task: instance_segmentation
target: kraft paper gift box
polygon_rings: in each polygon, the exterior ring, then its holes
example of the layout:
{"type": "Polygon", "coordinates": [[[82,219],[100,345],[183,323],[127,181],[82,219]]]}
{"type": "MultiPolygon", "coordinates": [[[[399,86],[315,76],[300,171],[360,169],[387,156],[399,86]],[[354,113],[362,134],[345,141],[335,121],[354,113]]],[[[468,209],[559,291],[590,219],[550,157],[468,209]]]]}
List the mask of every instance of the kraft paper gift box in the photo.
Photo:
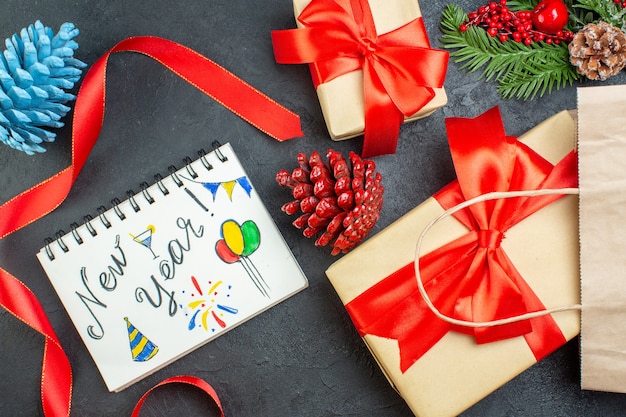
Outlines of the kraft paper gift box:
{"type": "MultiPolygon", "coordinates": [[[[471,125],[456,128],[455,136],[468,136],[456,142],[461,151],[453,155],[458,179],[460,168],[464,179],[455,181],[333,264],[326,273],[367,345],[388,379],[418,417],[456,416],[577,335],[580,329],[579,311],[566,311],[531,320],[532,329],[521,329],[528,321],[493,327],[486,331],[448,324],[427,310],[417,288],[414,270],[417,239],[429,222],[444,212],[447,207],[476,195],[458,196],[459,181],[469,188],[490,179],[498,190],[576,187],[575,137],[576,133],[575,113],[564,111],[549,118],[518,139],[531,149],[511,160],[511,152],[526,148],[513,138],[505,138],[496,143],[476,143],[479,137],[504,128],[483,123],[486,116],[499,121],[499,112],[496,108],[475,119],[466,119],[471,125]],[[527,164],[533,149],[540,155],[537,169],[552,173],[538,184],[504,178],[489,178],[527,164]],[[484,160],[482,170],[476,165],[484,150],[472,151],[474,146],[499,147],[505,157],[484,160]],[[557,328],[543,333],[546,324],[557,328]]],[[[577,195],[555,196],[552,203],[539,205],[536,210],[507,211],[502,200],[481,203],[487,207],[503,209],[495,225],[519,215],[521,219],[502,227],[503,237],[492,231],[475,231],[454,217],[446,217],[425,235],[420,255],[420,269],[427,293],[439,309],[442,302],[438,296],[457,292],[447,313],[460,319],[483,322],[492,318],[504,318],[525,312],[510,306],[519,304],[518,294],[508,288],[507,278],[522,284],[522,299],[532,299],[524,309],[531,311],[579,304],[579,264],[577,195]],[[460,267],[462,257],[453,243],[468,240],[469,246],[461,246],[461,253],[473,253],[469,269],[485,267],[487,271],[478,282],[468,281],[470,273],[460,267]],[[468,299],[478,309],[488,306],[500,313],[494,317],[475,311],[473,318],[466,312],[468,299]],[[429,281],[428,268],[435,268],[435,280],[429,281]],[[476,251],[486,253],[489,260],[477,257],[476,251]],[[500,272],[508,269],[503,282],[500,272]],[[501,289],[499,295],[489,289],[501,289]],[[438,262],[435,253],[443,254],[438,262]]],[[[483,210],[478,208],[472,221],[482,224],[490,220],[479,219],[483,210]]],[[[525,203],[538,203],[539,198],[532,198],[525,203]]],[[[526,167],[516,174],[523,178],[526,167]]]]}
{"type": "Polygon", "coordinates": [[[315,27],[311,34],[305,36],[308,43],[317,38],[319,45],[299,44],[290,41],[279,47],[276,32],[286,33],[291,31],[273,31],[274,48],[277,61],[283,63],[309,63],[314,84],[329,133],[333,140],[342,140],[365,134],[365,144],[369,141],[368,136],[391,136],[393,144],[381,149],[381,145],[364,145],[363,155],[369,157],[394,152],[400,123],[416,120],[428,116],[448,102],[443,85],[448,57],[447,52],[431,48],[424,26],[418,0],[292,0],[298,28],[315,27]],[[371,10],[373,35],[356,34],[353,38],[363,38],[346,47],[342,39],[321,38],[320,32],[334,33],[344,29],[324,26],[329,20],[347,19],[346,27],[368,31],[358,24],[362,21],[369,22],[367,10],[371,10]],[[380,54],[373,62],[400,63],[399,68],[392,68],[388,74],[383,74],[382,66],[377,64],[363,72],[368,60],[359,55],[364,52],[350,49],[369,48],[373,54],[380,54]],[[374,98],[381,95],[380,87],[391,96],[387,103],[374,102],[373,118],[369,119],[367,94],[374,98]],[[406,45],[405,52],[410,51],[410,55],[397,59],[398,45],[406,45]],[[307,51],[298,54],[298,61],[284,51],[299,48],[307,51]],[[365,9],[362,19],[358,17],[362,12],[352,10],[359,2],[365,9]],[[374,79],[381,78],[382,85],[373,85],[368,74],[373,74],[374,79]],[[380,110],[388,104],[395,104],[397,108],[380,110]],[[334,45],[340,45],[331,52],[324,51],[334,45]],[[329,57],[328,53],[343,55],[339,58],[329,57]],[[409,72],[415,72],[408,79],[402,79],[409,72]],[[394,81],[399,81],[396,87],[389,87],[394,81]],[[395,49],[391,56],[387,55],[390,49],[395,49]],[[369,37],[374,38],[369,46],[369,37]],[[406,97],[395,97],[399,93],[406,97]],[[308,53],[319,47],[313,54],[308,53]],[[306,26],[302,21],[306,16],[306,26]],[[393,48],[385,49],[388,44],[393,48]]]}

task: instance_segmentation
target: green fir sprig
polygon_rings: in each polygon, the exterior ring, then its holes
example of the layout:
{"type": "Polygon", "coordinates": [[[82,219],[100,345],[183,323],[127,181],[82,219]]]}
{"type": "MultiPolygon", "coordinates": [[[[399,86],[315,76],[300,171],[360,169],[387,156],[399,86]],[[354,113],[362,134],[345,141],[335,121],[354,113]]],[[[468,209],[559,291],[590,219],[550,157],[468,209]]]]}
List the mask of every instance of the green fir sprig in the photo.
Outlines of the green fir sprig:
{"type": "MultiPolygon", "coordinates": [[[[471,73],[482,69],[481,76],[488,80],[495,80],[498,84],[497,90],[504,98],[531,99],[564,87],[582,78],[569,62],[569,52],[566,43],[548,44],[544,42],[534,42],[530,45],[512,41],[503,42],[489,35],[484,29],[471,25],[463,33],[458,27],[467,20],[467,14],[457,5],[449,3],[443,11],[440,28],[443,34],[441,41],[444,49],[454,49],[450,55],[456,62],[462,64],[460,68],[471,73]]],[[[590,1],[605,1],[603,0],[586,0],[590,1]]]]}
{"type": "Polygon", "coordinates": [[[575,4],[572,5],[573,8],[580,11],[579,16],[584,16],[578,20],[580,20],[579,25],[582,26],[593,21],[603,21],[608,23],[615,27],[619,28],[624,32],[626,29],[626,8],[621,7],[620,3],[616,3],[612,0],[576,0],[575,4]]]}

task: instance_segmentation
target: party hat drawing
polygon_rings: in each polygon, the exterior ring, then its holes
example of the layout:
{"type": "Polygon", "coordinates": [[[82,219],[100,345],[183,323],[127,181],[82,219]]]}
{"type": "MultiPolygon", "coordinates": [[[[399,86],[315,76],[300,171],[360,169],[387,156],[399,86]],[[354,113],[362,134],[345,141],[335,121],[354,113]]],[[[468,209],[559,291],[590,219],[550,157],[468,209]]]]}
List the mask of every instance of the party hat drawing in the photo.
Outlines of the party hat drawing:
{"type": "Polygon", "coordinates": [[[126,321],[128,333],[129,342],[133,360],[137,362],[144,362],[149,360],[155,356],[158,352],[158,347],[153,343],[136,328],[134,326],[126,316],[124,319],[126,321]]]}

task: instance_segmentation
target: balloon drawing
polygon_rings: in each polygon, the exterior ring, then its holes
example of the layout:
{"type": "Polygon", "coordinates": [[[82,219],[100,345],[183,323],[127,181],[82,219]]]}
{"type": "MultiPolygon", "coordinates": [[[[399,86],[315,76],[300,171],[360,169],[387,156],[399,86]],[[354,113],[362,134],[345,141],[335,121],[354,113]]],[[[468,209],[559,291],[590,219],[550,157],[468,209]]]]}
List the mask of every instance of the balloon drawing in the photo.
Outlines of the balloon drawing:
{"type": "Polygon", "coordinates": [[[260,232],[255,222],[251,220],[246,221],[240,225],[234,220],[230,219],[223,222],[221,226],[221,235],[222,239],[218,240],[215,247],[216,252],[222,261],[231,264],[237,262],[241,264],[257,288],[264,296],[269,297],[269,287],[249,257],[253,253],[257,250],[260,245],[260,232]]]}

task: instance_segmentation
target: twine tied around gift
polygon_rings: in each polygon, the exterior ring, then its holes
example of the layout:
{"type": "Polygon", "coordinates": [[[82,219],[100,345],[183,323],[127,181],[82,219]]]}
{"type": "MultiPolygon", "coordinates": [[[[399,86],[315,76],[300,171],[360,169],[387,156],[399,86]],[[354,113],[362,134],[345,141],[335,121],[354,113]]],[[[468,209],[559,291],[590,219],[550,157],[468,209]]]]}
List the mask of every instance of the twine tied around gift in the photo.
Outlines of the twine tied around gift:
{"type": "MultiPolygon", "coordinates": [[[[514,323],[547,315],[560,312],[574,310],[582,310],[582,304],[575,304],[536,311],[496,320],[477,322],[453,318],[443,313],[434,305],[427,292],[421,279],[419,263],[422,243],[429,230],[441,221],[457,212],[475,204],[491,200],[521,197],[534,197],[548,195],[576,195],[580,194],[579,188],[559,188],[557,189],[547,189],[493,192],[483,194],[460,203],[448,209],[428,223],[419,236],[416,244],[414,268],[418,289],[420,294],[428,308],[440,319],[450,324],[472,328],[491,327],[514,323]]],[[[497,238],[502,239],[502,235],[500,233],[497,238]]]]}
{"type": "MultiPolygon", "coordinates": [[[[468,231],[420,257],[416,250],[420,268],[416,275],[416,260],[410,255],[410,261],[396,269],[346,304],[346,308],[360,334],[397,340],[400,353],[400,372],[405,372],[449,332],[465,334],[473,338],[477,344],[485,344],[522,336],[538,362],[566,342],[566,337],[553,316],[547,313],[532,319],[521,318],[508,324],[482,323],[544,310],[546,306],[517,269],[500,243],[501,237],[512,227],[566,195],[559,191],[545,191],[577,186],[577,155],[573,149],[554,164],[515,137],[506,135],[498,107],[494,108],[474,118],[447,118],[446,125],[451,153],[458,179],[450,183],[432,196],[443,212],[463,202],[468,205],[457,208],[453,217],[468,231]],[[492,192],[528,190],[531,195],[539,198],[522,197],[482,202],[469,200],[492,192]],[[449,319],[462,319],[472,323],[452,324],[449,319]]],[[[420,230],[416,230],[410,245],[415,245],[420,230]]],[[[502,194],[494,194],[493,198],[501,198],[502,194]]]]}

